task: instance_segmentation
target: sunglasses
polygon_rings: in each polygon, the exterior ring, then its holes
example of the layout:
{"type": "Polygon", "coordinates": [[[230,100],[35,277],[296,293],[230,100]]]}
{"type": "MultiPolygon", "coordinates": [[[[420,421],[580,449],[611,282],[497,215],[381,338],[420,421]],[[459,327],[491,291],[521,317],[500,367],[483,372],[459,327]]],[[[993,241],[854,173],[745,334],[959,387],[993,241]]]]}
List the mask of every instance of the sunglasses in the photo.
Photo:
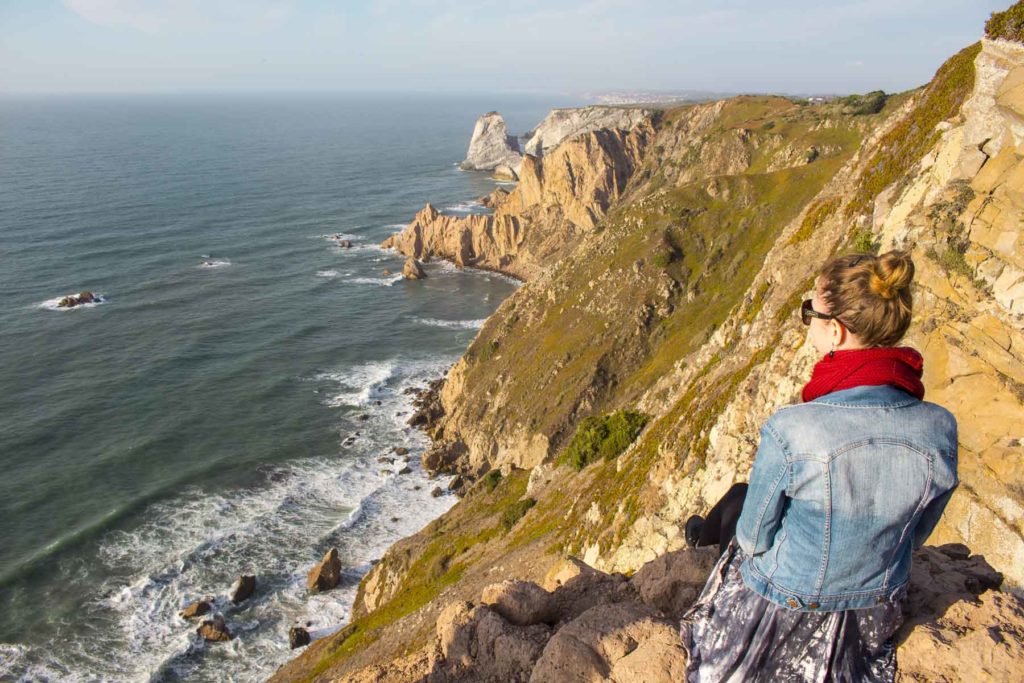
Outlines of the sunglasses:
{"type": "Polygon", "coordinates": [[[829,314],[825,314],[814,310],[812,306],[812,299],[804,299],[801,305],[801,321],[805,326],[810,324],[811,318],[817,318],[825,320],[836,320],[845,326],[845,325],[837,316],[829,314]]]}

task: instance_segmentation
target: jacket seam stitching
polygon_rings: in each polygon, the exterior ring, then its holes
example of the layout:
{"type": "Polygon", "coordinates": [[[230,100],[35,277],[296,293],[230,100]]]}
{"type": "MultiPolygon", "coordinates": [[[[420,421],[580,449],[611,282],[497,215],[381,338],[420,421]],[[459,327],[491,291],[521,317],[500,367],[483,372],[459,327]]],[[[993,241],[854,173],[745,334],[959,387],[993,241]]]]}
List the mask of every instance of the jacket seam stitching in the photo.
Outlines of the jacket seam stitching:
{"type": "Polygon", "coordinates": [[[824,469],[825,497],[825,521],[823,539],[823,548],[822,557],[819,568],[819,573],[815,588],[815,592],[820,592],[823,585],[829,559],[831,526],[832,502],[831,475],[829,464],[825,464],[824,469]]]}

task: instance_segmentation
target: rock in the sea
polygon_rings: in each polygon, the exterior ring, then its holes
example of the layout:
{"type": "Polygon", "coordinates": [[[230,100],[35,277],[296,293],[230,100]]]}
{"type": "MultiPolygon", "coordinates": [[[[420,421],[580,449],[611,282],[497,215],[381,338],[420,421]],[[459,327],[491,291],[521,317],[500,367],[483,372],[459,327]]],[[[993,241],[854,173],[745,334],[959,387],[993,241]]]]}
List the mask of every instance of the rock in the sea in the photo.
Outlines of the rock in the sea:
{"type": "Polygon", "coordinates": [[[402,475],[409,474],[412,472],[411,468],[407,465],[404,466],[398,470],[398,474],[402,475]]]}
{"type": "Polygon", "coordinates": [[[389,276],[392,274],[390,270],[386,268],[382,270],[382,276],[389,276]]]}
{"type": "Polygon", "coordinates": [[[345,249],[351,248],[352,244],[350,240],[344,239],[346,240],[341,240],[338,242],[338,246],[342,248],[347,248],[345,249]]]}
{"type": "Polygon", "coordinates": [[[412,257],[408,257],[403,266],[402,275],[408,279],[420,279],[426,277],[426,272],[419,261],[412,257]]]}
{"type": "Polygon", "coordinates": [[[404,447],[393,447],[393,452],[398,455],[406,455],[409,453],[409,449],[404,447]]]}
{"type": "Polygon", "coordinates": [[[83,304],[96,302],[97,298],[91,291],[82,291],[76,295],[74,294],[65,296],[58,301],[57,306],[63,308],[68,308],[83,304]]]}
{"type": "Polygon", "coordinates": [[[309,591],[315,593],[329,590],[337,586],[340,582],[342,565],[336,548],[331,548],[325,555],[321,562],[316,565],[307,575],[307,587],[309,591]]]}
{"type": "Polygon", "coordinates": [[[517,138],[509,134],[504,120],[500,113],[491,111],[479,118],[476,122],[466,158],[459,166],[465,170],[493,170],[502,165],[508,166],[516,175],[522,161],[517,138]]]}
{"type": "Polygon", "coordinates": [[[311,642],[311,637],[309,632],[306,628],[300,627],[292,627],[289,631],[289,639],[290,649],[295,649],[307,645],[311,642]]]}
{"type": "Polygon", "coordinates": [[[440,486],[436,486],[432,489],[431,493],[432,497],[438,497],[442,496],[444,492],[440,486]]]}
{"type": "Polygon", "coordinates": [[[234,583],[229,592],[229,598],[233,604],[238,604],[251,597],[255,590],[256,584],[256,577],[253,575],[241,575],[234,583]]]}
{"type": "Polygon", "coordinates": [[[213,609],[212,604],[206,600],[195,600],[179,613],[182,618],[189,619],[205,615],[213,609]]]}
{"type": "Polygon", "coordinates": [[[232,640],[233,635],[228,628],[224,618],[218,614],[211,619],[203,621],[201,625],[198,627],[197,632],[204,640],[211,642],[220,642],[232,640]]]}

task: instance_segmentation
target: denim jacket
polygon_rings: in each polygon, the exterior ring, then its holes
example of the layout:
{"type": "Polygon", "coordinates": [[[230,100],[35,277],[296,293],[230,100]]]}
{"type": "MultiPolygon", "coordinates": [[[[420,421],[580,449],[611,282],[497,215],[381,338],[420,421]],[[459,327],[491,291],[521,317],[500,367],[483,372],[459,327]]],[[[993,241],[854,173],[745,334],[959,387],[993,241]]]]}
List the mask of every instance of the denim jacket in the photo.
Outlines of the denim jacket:
{"type": "Polygon", "coordinates": [[[749,487],[736,531],[737,542],[748,557],[740,567],[745,585],[777,605],[803,611],[830,611],[870,607],[903,596],[909,581],[912,550],[921,546],[933,530],[957,484],[957,424],[952,414],[938,405],[921,400],[891,385],[861,386],[832,392],[809,402],[783,407],[766,420],[751,473],[749,487]]]}

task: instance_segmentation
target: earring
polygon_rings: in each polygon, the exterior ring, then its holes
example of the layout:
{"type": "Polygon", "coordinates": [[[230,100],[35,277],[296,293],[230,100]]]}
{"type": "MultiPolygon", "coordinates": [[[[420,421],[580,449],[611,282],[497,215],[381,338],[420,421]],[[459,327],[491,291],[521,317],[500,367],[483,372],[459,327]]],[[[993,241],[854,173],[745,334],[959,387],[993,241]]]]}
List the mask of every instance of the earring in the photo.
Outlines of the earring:
{"type": "Polygon", "coordinates": [[[835,344],[833,341],[832,348],[829,353],[829,357],[830,359],[834,359],[835,351],[835,344]]]}

